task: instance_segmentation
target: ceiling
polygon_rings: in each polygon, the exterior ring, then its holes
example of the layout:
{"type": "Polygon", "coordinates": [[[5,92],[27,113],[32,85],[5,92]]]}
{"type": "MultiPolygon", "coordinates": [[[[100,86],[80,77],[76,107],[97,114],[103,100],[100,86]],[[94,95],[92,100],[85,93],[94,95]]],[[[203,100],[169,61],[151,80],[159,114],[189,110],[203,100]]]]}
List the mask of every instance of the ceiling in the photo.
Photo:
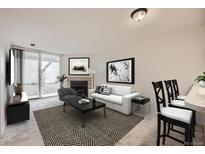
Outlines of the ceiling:
{"type": "Polygon", "coordinates": [[[203,24],[205,14],[204,9],[149,9],[148,13],[144,20],[140,22],[133,21],[129,16],[134,9],[0,9],[0,29],[1,39],[10,43],[26,47],[30,47],[30,43],[35,43],[36,47],[34,48],[61,53],[69,53],[80,54],[97,53],[112,50],[114,46],[119,48],[122,44],[130,45],[131,43],[135,43],[135,39],[144,36],[155,35],[164,32],[174,31],[174,30],[201,25],[203,24]]]}

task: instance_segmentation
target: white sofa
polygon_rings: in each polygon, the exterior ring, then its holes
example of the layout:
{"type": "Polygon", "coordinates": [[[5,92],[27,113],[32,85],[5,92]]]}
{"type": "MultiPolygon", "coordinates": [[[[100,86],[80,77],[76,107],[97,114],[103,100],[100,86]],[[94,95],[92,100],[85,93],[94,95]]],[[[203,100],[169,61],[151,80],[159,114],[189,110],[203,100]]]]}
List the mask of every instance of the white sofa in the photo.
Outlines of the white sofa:
{"type": "Polygon", "coordinates": [[[115,110],[124,114],[128,115],[137,110],[138,106],[137,104],[131,103],[131,99],[136,97],[140,93],[133,93],[132,91],[132,87],[126,86],[108,85],[107,86],[112,88],[111,94],[109,95],[104,95],[97,93],[95,93],[95,89],[89,89],[89,98],[94,98],[99,101],[105,103],[108,108],[115,110]]]}

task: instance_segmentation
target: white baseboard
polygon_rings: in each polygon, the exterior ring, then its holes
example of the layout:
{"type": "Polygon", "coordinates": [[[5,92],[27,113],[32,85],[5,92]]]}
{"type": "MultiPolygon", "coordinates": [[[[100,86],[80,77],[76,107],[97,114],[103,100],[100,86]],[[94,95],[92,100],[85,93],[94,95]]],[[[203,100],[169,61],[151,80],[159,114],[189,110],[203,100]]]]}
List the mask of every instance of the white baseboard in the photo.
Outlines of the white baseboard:
{"type": "Polygon", "coordinates": [[[5,129],[5,125],[3,125],[3,127],[1,129],[0,134],[0,138],[2,138],[4,134],[5,129]]]}

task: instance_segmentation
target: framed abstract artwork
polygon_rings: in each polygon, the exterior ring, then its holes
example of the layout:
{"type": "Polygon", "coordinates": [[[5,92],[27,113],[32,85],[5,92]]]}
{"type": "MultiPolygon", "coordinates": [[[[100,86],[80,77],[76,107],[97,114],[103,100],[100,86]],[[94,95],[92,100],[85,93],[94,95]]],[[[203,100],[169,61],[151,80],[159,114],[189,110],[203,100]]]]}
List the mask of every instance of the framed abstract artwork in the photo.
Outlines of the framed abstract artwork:
{"type": "Polygon", "coordinates": [[[134,84],[135,80],[135,67],[134,69],[135,63],[135,58],[127,58],[129,59],[124,59],[112,61],[107,62],[106,70],[107,72],[107,82],[114,83],[119,83],[134,84]]]}
{"type": "Polygon", "coordinates": [[[69,75],[89,75],[88,68],[89,70],[90,65],[90,61],[89,57],[71,57],[73,58],[69,58],[68,61],[69,75]]]}

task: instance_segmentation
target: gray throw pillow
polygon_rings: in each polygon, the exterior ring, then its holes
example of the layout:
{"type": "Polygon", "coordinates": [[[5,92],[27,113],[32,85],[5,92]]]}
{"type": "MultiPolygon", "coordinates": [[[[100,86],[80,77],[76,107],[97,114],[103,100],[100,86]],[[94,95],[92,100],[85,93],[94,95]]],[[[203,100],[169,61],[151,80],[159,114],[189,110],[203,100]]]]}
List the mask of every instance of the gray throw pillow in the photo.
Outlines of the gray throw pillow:
{"type": "Polygon", "coordinates": [[[105,86],[100,86],[99,90],[99,94],[102,94],[104,87],[105,86]]]}
{"type": "Polygon", "coordinates": [[[112,90],[112,88],[110,87],[104,87],[102,93],[104,95],[110,95],[112,90]]]}
{"type": "Polygon", "coordinates": [[[101,86],[96,86],[95,93],[99,93],[100,87],[101,86]]]}

